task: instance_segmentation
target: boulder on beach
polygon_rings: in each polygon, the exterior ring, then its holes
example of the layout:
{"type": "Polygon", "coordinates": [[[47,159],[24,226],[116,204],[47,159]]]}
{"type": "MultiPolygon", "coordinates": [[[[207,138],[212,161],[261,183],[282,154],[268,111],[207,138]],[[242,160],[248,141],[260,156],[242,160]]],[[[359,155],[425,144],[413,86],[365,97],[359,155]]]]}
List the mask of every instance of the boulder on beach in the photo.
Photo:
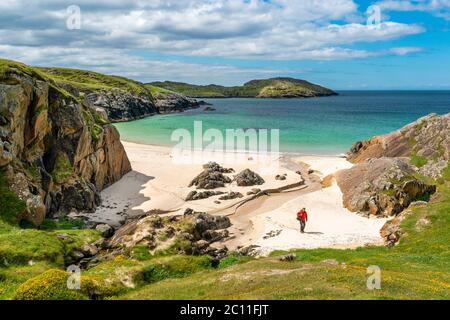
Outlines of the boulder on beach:
{"type": "Polygon", "coordinates": [[[240,186],[250,186],[261,185],[265,183],[265,180],[260,176],[258,174],[254,172],[249,169],[245,169],[245,170],[241,172],[234,177],[234,181],[236,181],[237,185],[240,186]]]}
{"type": "Polygon", "coordinates": [[[221,201],[227,200],[231,200],[239,198],[243,198],[243,195],[239,192],[234,192],[232,191],[220,197],[219,200],[223,200],[221,201]]]}
{"type": "Polygon", "coordinates": [[[204,171],[194,178],[189,185],[188,187],[195,186],[199,189],[214,189],[224,187],[226,183],[231,183],[231,179],[223,174],[226,173],[231,173],[235,170],[228,168],[223,168],[218,164],[214,162],[208,162],[210,163],[203,165],[204,171]]]}
{"type": "Polygon", "coordinates": [[[193,201],[210,198],[211,197],[224,194],[224,192],[218,191],[206,191],[202,192],[192,191],[187,195],[186,200],[187,201],[193,201]]]}

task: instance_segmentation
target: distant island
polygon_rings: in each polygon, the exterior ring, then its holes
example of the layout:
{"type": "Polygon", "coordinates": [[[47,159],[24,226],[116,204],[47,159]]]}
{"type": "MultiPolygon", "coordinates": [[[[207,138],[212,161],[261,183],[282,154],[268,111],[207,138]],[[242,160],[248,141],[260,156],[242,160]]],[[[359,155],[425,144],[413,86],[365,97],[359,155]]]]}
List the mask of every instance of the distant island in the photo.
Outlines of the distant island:
{"type": "Polygon", "coordinates": [[[227,87],[213,84],[209,85],[196,85],[179,82],[174,82],[170,81],[149,83],[154,86],[177,92],[189,97],[200,98],[230,98],[234,97],[249,98],[303,98],[338,95],[333,90],[299,79],[278,77],[269,79],[259,80],[253,80],[246,83],[242,86],[227,87]]]}

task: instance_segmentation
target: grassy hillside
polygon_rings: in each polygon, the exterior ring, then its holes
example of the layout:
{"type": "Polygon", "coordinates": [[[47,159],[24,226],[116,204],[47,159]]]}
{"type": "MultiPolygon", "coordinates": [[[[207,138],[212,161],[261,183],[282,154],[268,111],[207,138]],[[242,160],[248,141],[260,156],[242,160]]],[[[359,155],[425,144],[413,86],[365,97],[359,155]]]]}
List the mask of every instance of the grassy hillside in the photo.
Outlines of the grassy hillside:
{"type": "Polygon", "coordinates": [[[219,98],[236,97],[253,97],[270,98],[293,97],[311,97],[316,96],[331,95],[335,94],[332,90],[301,80],[289,78],[273,78],[265,80],[255,80],[248,82],[242,86],[227,87],[216,85],[207,85],[203,86],[177,82],[155,82],[150,84],[152,85],[181,93],[187,96],[194,97],[211,98],[215,97],[219,98]]]}
{"type": "Polygon", "coordinates": [[[64,84],[65,83],[70,84],[82,91],[109,90],[120,90],[140,94],[142,93],[149,94],[150,92],[142,83],[122,77],[110,75],[106,75],[90,71],[76,69],[60,68],[35,68],[37,69],[51,78],[56,82],[64,84]]]}
{"type": "Polygon", "coordinates": [[[145,94],[156,95],[156,93],[167,93],[171,91],[161,88],[150,85],[145,85],[137,81],[118,76],[111,75],[107,75],[86,70],[63,68],[33,67],[15,61],[4,59],[0,59],[0,78],[3,74],[10,73],[25,74],[33,76],[33,77],[57,84],[69,84],[81,91],[96,91],[100,90],[111,91],[124,91],[136,94],[145,94]]]}

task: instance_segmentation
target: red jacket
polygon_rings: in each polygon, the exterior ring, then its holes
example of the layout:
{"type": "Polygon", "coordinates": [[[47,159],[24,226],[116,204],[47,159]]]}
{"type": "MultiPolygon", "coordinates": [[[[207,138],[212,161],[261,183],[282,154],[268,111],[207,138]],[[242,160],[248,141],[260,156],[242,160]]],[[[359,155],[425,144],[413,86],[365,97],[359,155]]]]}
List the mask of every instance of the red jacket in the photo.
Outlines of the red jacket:
{"type": "Polygon", "coordinates": [[[307,222],[308,220],[308,216],[306,211],[300,211],[297,213],[297,217],[302,221],[303,221],[307,222]]]}

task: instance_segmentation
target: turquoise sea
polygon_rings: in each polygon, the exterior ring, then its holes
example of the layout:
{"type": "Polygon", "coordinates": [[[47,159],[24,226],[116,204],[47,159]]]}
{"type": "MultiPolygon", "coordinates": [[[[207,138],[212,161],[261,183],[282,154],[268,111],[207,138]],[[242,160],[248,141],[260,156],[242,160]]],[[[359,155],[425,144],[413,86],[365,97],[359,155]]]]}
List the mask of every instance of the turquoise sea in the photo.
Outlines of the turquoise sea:
{"type": "Polygon", "coordinates": [[[398,129],[422,116],[432,113],[444,114],[450,112],[450,91],[343,91],[339,96],[305,99],[206,99],[217,111],[205,113],[202,108],[181,113],[155,116],[131,122],[116,124],[121,134],[123,140],[146,144],[165,145],[174,145],[170,138],[173,130],[183,128],[193,132],[194,121],[202,121],[204,130],[215,128],[223,132],[227,129],[280,129],[280,151],[307,154],[341,154],[347,151],[354,142],[398,129]]]}

